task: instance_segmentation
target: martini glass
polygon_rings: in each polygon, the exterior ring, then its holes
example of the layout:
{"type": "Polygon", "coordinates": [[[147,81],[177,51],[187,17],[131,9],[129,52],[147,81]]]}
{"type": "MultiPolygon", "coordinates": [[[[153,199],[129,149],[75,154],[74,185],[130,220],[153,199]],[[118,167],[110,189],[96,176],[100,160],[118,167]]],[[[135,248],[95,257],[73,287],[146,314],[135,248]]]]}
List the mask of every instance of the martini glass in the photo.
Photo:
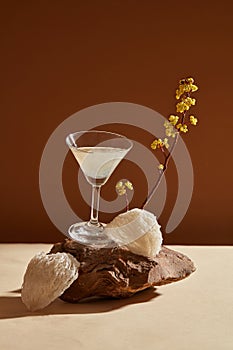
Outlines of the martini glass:
{"type": "Polygon", "coordinates": [[[97,246],[106,246],[112,243],[112,240],[107,235],[104,228],[104,224],[99,222],[98,218],[99,206],[99,202],[101,186],[105,184],[115,169],[132,147],[132,142],[122,135],[104,131],[80,131],[67,135],[66,142],[81,168],[87,180],[92,187],[91,212],[89,222],[82,222],[73,224],[69,229],[68,232],[69,237],[78,242],[86,245],[97,246]]]}

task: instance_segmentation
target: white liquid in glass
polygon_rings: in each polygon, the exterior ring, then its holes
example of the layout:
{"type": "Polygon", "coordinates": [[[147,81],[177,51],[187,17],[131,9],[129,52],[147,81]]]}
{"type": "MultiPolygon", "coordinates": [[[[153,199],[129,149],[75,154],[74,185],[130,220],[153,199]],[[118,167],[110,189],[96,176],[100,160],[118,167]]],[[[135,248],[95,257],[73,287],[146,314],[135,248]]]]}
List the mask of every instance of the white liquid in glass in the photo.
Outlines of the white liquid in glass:
{"type": "Polygon", "coordinates": [[[114,170],[126,154],[129,151],[124,149],[111,147],[71,147],[71,150],[79,164],[89,183],[93,185],[103,185],[108,179],[114,170]]]}

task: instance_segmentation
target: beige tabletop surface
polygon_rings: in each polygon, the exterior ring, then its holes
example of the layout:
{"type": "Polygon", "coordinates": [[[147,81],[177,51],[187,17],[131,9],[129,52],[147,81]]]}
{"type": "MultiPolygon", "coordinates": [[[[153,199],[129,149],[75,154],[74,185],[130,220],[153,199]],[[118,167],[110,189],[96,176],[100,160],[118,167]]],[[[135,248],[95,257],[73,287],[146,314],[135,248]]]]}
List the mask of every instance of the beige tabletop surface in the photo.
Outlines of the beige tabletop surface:
{"type": "Polygon", "coordinates": [[[175,246],[169,247],[188,255],[194,262],[198,270],[189,277],[181,281],[139,293],[129,299],[92,301],[88,303],[70,304],[57,299],[45,309],[34,313],[29,312],[21,301],[20,290],[24,273],[29,260],[37,253],[41,251],[49,251],[51,244],[0,244],[0,350],[42,349],[57,350],[63,349],[118,350],[122,349],[143,350],[151,349],[162,350],[176,349],[183,350],[222,350],[233,350],[233,247],[185,246],[175,246]]]}

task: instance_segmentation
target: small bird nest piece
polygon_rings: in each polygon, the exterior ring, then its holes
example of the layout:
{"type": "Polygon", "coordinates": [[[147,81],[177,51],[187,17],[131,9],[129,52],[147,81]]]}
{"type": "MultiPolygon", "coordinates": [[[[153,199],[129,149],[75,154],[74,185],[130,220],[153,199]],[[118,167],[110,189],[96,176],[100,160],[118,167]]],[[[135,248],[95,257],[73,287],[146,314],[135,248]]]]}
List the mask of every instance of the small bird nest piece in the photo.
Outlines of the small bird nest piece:
{"type": "Polygon", "coordinates": [[[21,294],[23,302],[29,310],[33,311],[41,309],[45,307],[62,294],[78,277],[78,271],[80,264],[72,255],[66,252],[47,255],[43,252],[41,252],[33,257],[29,263],[25,274],[21,294]]]}

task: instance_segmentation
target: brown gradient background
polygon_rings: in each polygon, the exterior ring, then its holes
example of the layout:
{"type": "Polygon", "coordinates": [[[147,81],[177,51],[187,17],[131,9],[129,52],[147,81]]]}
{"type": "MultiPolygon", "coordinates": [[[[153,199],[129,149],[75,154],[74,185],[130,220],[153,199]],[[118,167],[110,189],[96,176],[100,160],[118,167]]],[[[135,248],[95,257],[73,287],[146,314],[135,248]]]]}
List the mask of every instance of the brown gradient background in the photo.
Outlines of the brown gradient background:
{"type": "MultiPolygon", "coordinates": [[[[193,2],[120,0],[88,1],[60,0],[42,1],[12,1],[2,2],[1,15],[1,143],[1,242],[52,242],[65,238],[51,223],[43,207],[40,197],[38,179],[39,164],[43,149],[50,135],[60,123],[77,111],[95,104],[116,101],[136,103],[149,107],[166,116],[174,112],[174,92],[179,78],[193,75],[200,88],[196,96],[198,103],[193,111],[199,118],[200,124],[184,137],[193,162],[195,178],[194,194],[188,211],[180,226],[172,233],[164,236],[165,243],[186,244],[232,244],[233,225],[232,220],[232,97],[233,76],[232,72],[233,6],[231,1],[211,2],[197,1],[193,2]]],[[[112,188],[120,173],[134,181],[136,190],[131,207],[140,205],[146,192],[143,174],[136,165],[122,163],[103,191],[104,198],[114,199],[112,188]]],[[[68,154],[64,168],[64,188],[70,204],[85,220],[89,215],[89,208],[83,204],[80,208],[78,189],[74,190],[76,171],[74,159],[68,154]]],[[[172,162],[167,175],[169,193],[165,209],[160,218],[160,222],[164,227],[174,204],[177,191],[177,179],[172,162]]],[[[152,138],[142,130],[107,124],[104,129],[119,131],[148,145],[152,138]]],[[[99,213],[102,220],[112,219],[108,214],[99,213]]]]}

